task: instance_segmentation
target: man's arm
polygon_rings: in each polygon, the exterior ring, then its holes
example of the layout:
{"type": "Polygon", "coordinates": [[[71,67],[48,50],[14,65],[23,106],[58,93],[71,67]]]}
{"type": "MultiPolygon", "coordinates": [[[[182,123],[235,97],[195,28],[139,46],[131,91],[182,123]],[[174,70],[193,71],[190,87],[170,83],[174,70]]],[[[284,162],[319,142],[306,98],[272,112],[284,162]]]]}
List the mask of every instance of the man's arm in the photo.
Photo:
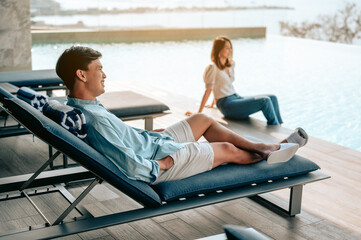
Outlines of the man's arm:
{"type": "Polygon", "coordinates": [[[103,125],[100,127],[96,127],[92,126],[91,129],[88,129],[88,133],[87,142],[97,150],[104,155],[111,161],[129,178],[135,180],[139,180],[147,182],[153,182],[158,175],[160,167],[159,168],[159,163],[155,160],[146,159],[141,156],[136,154],[133,148],[125,146],[125,145],[121,138],[125,136],[119,137],[116,132],[113,128],[107,125],[103,125]]]}

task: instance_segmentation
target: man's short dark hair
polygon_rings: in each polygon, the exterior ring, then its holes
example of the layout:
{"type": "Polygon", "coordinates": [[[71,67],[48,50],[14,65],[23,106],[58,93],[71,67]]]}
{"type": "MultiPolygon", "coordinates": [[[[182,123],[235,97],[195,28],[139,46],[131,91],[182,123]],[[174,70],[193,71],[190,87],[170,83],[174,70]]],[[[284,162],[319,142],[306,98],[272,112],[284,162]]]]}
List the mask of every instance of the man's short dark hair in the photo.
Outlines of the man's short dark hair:
{"type": "Polygon", "coordinates": [[[72,90],[76,77],[76,72],[78,69],[83,70],[88,70],[88,66],[90,62],[97,59],[103,55],[101,53],[91,48],[80,46],[73,46],[70,48],[65,50],[58,60],[56,66],[56,72],[58,76],[62,79],[69,90],[72,90]]]}

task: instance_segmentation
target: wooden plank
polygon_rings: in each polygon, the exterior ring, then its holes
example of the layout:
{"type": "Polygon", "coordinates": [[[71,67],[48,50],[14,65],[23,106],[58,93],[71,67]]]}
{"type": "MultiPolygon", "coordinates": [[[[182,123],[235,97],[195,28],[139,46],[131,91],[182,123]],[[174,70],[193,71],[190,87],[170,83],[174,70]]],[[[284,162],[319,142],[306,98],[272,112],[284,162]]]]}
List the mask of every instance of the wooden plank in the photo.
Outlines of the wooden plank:
{"type": "Polygon", "coordinates": [[[124,198],[120,197],[119,198],[102,201],[102,205],[103,204],[112,212],[120,212],[125,211],[142,208],[143,207],[139,205],[141,204],[136,203],[132,200],[128,198],[124,198]]]}
{"type": "Polygon", "coordinates": [[[24,218],[28,216],[28,215],[27,211],[24,210],[19,203],[19,201],[17,201],[14,199],[15,200],[1,201],[0,204],[0,221],[3,222],[16,219],[24,218]]]}
{"type": "MultiPolygon", "coordinates": [[[[79,235],[75,234],[73,235],[66,236],[64,237],[56,238],[54,239],[61,240],[82,240],[86,238],[81,238],[79,235]]],[[[91,239],[93,238],[88,238],[91,239]]]]}
{"type": "Polygon", "coordinates": [[[222,227],[199,213],[199,212],[192,210],[188,210],[186,211],[179,212],[174,214],[188,224],[195,228],[204,235],[213,235],[222,233],[223,231],[222,227]]]}
{"type": "Polygon", "coordinates": [[[116,239],[139,240],[146,240],[147,238],[145,237],[133,228],[128,224],[122,224],[124,225],[119,225],[107,228],[107,231],[116,239]]]}
{"type": "MultiPolygon", "coordinates": [[[[234,217],[243,221],[248,225],[261,232],[275,239],[304,239],[299,235],[295,233],[290,229],[282,226],[275,222],[269,219],[264,217],[256,211],[252,211],[254,210],[246,205],[248,204],[233,204],[235,205],[225,207],[222,209],[234,217]]],[[[243,199],[242,198],[243,202],[247,199],[243,199]]]]}
{"type": "MultiPolygon", "coordinates": [[[[107,229],[98,229],[100,230],[95,230],[82,233],[78,234],[77,234],[80,238],[81,239],[103,239],[109,237],[114,238],[105,230],[107,229]]],[[[74,236],[73,234],[72,236],[74,236]]]]}
{"type": "Polygon", "coordinates": [[[165,215],[160,216],[156,217],[151,218],[158,223],[160,223],[175,219],[178,217],[174,214],[168,214],[166,215],[165,215]]]}
{"type": "Polygon", "coordinates": [[[295,229],[296,232],[307,239],[329,240],[337,240],[341,239],[356,240],[360,238],[352,234],[345,233],[343,230],[336,226],[325,221],[321,221],[312,224],[301,227],[302,228],[295,229]]]}
{"type": "MultiPolygon", "coordinates": [[[[206,218],[216,223],[220,226],[223,226],[228,224],[245,226],[246,224],[242,221],[233,217],[225,212],[226,211],[223,211],[220,204],[215,204],[217,205],[211,205],[204,207],[196,209],[196,211],[203,215],[206,218]]],[[[233,202],[234,205],[234,201],[229,201],[233,202]]]]}
{"type": "Polygon", "coordinates": [[[167,240],[178,239],[177,237],[172,234],[172,232],[161,226],[161,225],[150,219],[147,219],[139,221],[130,223],[129,225],[131,226],[137,231],[145,237],[146,239],[151,240],[167,240]]]}
{"type": "Polygon", "coordinates": [[[35,224],[34,220],[30,217],[25,217],[23,218],[15,219],[8,221],[4,222],[0,222],[0,233],[3,232],[16,231],[14,230],[21,229],[27,229],[29,225],[33,225],[35,224]]]}
{"type": "Polygon", "coordinates": [[[179,239],[194,239],[199,238],[203,236],[201,232],[200,232],[190,224],[183,221],[179,219],[174,219],[160,224],[162,227],[166,229],[173,234],[179,239]]]}
{"type": "Polygon", "coordinates": [[[119,196],[107,187],[103,185],[96,185],[89,194],[91,194],[96,200],[101,201],[118,198],[119,196]]]}

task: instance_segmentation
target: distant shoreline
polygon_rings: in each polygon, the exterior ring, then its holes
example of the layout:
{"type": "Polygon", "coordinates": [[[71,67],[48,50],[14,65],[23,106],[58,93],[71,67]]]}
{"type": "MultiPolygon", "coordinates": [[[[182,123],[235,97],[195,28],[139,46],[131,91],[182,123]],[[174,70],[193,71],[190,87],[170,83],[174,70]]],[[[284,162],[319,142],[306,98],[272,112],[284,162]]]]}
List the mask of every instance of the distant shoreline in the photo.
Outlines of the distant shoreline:
{"type": "Polygon", "coordinates": [[[167,8],[140,7],[136,8],[124,9],[119,9],[115,8],[110,10],[105,9],[89,8],[86,10],[59,10],[54,13],[53,11],[45,12],[41,12],[37,13],[37,12],[32,13],[32,17],[41,16],[47,16],[51,15],[52,16],[56,15],[58,16],[81,15],[90,15],[109,14],[113,14],[136,13],[141,13],[164,12],[186,12],[209,11],[221,11],[244,10],[291,10],[295,9],[291,7],[269,6],[263,5],[265,6],[245,7],[193,7],[189,8],[185,7],[167,8]]]}

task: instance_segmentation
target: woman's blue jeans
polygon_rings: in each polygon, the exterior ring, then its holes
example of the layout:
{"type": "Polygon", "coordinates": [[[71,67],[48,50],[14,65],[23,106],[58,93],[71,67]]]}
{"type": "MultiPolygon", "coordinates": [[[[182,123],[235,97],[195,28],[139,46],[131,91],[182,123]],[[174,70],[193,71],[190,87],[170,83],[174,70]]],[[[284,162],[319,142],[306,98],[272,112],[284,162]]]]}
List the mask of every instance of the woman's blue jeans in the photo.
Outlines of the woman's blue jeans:
{"type": "Polygon", "coordinates": [[[217,101],[217,106],[226,118],[235,119],[244,119],[250,117],[248,116],[261,110],[267,120],[267,125],[278,125],[283,123],[280,113],[277,97],[273,95],[262,95],[258,96],[242,97],[237,94],[234,94],[227,97],[222,98],[217,101]]]}

